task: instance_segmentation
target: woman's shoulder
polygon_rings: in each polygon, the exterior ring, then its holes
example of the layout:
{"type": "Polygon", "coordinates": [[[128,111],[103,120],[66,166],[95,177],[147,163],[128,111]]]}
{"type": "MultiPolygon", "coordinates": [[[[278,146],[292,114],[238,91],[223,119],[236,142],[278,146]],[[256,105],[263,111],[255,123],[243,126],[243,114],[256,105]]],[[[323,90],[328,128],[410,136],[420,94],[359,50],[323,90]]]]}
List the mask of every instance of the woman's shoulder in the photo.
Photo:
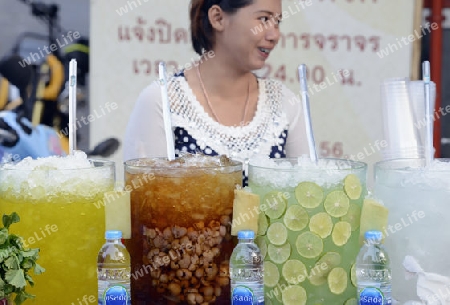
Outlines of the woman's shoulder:
{"type": "Polygon", "coordinates": [[[278,97],[275,98],[280,99],[284,102],[292,103],[297,102],[301,99],[299,94],[296,95],[285,83],[280,80],[274,78],[268,77],[261,77],[255,74],[260,84],[263,84],[267,92],[272,93],[278,97]]]}
{"type": "MultiPolygon", "coordinates": [[[[145,98],[160,99],[161,94],[161,90],[160,81],[158,80],[154,80],[147,85],[147,86],[142,89],[140,93],[139,98],[145,98]]],[[[175,72],[171,75],[168,76],[168,82],[169,86],[180,78],[184,77],[184,72],[183,70],[175,72]]]]}

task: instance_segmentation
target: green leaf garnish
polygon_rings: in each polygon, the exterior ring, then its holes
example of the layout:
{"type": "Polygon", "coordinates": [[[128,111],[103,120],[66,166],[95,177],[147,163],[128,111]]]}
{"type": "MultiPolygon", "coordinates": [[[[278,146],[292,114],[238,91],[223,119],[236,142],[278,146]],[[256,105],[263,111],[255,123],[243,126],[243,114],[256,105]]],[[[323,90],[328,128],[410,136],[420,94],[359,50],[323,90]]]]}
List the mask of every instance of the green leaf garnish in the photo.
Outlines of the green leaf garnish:
{"type": "Polygon", "coordinates": [[[24,272],[22,269],[18,270],[17,269],[14,269],[6,271],[5,276],[5,278],[7,282],[15,287],[20,288],[22,288],[26,286],[25,275],[24,277],[24,272]]]}
{"type": "Polygon", "coordinates": [[[3,223],[3,226],[8,229],[9,229],[10,225],[14,223],[16,223],[20,221],[20,219],[19,215],[15,212],[14,212],[10,215],[3,215],[2,219],[3,223]]]}
{"type": "Polygon", "coordinates": [[[34,282],[32,278],[28,273],[31,269],[37,276],[46,270],[36,263],[39,256],[39,249],[35,248],[34,249],[24,248],[23,237],[10,233],[10,226],[20,221],[20,216],[14,212],[9,215],[3,215],[2,220],[4,228],[0,228],[0,299],[11,296],[11,294],[15,294],[14,304],[20,305],[28,299],[34,298],[34,295],[27,293],[25,289],[27,285],[34,286],[34,282]]]}

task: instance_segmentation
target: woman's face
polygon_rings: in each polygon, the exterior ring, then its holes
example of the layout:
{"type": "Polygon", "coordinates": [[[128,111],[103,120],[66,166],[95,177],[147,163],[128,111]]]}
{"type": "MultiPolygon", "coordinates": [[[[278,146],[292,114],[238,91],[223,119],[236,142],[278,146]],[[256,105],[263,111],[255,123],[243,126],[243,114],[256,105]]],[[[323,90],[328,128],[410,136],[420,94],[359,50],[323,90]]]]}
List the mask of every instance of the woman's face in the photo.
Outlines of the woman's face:
{"type": "Polygon", "coordinates": [[[281,0],[254,0],[253,4],[249,5],[238,10],[235,14],[229,15],[225,14],[224,21],[224,28],[222,32],[216,36],[216,48],[223,48],[224,53],[231,57],[243,68],[250,70],[255,70],[263,67],[267,58],[278,42],[280,36],[279,27],[279,23],[282,11],[281,0]]]}

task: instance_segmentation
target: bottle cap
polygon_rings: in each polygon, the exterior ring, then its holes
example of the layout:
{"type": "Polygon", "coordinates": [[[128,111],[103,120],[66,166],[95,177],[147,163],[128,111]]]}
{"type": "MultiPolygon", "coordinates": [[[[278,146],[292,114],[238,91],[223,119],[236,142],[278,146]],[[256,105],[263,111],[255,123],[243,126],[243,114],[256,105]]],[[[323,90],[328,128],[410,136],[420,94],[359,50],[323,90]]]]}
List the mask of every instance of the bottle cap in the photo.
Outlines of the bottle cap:
{"type": "Polygon", "coordinates": [[[366,231],[364,236],[366,240],[378,241],[382,241],[381,240],[383,236],[381,231],[375,230],[369,230],[371,231],[366,231]]]}
{"type": "Polygon", "coordinates": [[[251,230],[243,230],[238,232],[238,239],[254,239],[255,235],[253,231],[251,230]]]}
{"type": "Polygon", "coordinates": [[[110,230],[106,231],[105,235],[105,239],[121,239],[122,237],[122,232],[117,230],[110,230]]]}

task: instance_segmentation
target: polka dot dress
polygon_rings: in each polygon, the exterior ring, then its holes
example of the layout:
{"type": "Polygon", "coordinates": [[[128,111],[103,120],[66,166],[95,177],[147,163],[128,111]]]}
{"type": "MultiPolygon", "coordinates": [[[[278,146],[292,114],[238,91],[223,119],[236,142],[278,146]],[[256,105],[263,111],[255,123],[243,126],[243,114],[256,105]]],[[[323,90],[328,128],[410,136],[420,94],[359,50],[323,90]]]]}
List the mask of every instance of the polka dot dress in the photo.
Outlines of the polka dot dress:
{"type": "MultiPolygon", "coordinates": [[[[197,141],[182,127],[176,127],[174,131],[175,148],[175,152],[177,156],[181,153],[199,153],[207,155],[214,156],[219,154],[208,146],[202,149],[197,145],[197,141]]],[[[280,134],[279,139],[279,145],[272,146],[270,155],[268,156],[271,158],[286,158],[285,145],[288,132],[289,131],[285,130],[280,134]]],[[[248,177],[244,172],[243,183],[244,187],[248,185],[248,177]]]]}

